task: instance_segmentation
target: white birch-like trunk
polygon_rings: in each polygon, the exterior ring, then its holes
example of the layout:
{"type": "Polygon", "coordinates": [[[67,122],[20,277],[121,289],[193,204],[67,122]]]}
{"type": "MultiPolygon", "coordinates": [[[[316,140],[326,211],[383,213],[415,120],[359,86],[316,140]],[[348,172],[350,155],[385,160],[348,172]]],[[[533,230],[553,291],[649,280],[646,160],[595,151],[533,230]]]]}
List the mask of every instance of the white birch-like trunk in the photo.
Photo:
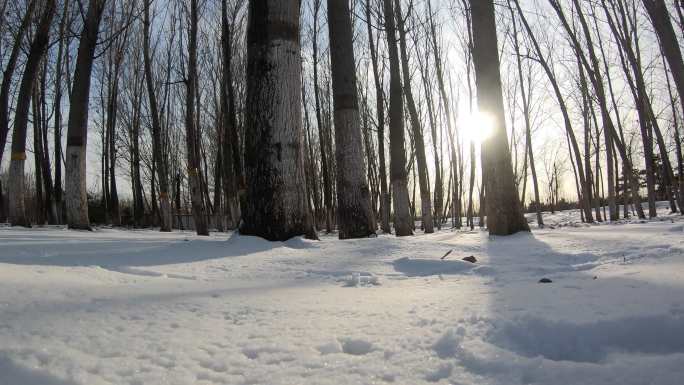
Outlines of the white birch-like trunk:
{"type": "Polygon", "coordinates": [[[90,225],[89,222],[88,211],[86,177],[86,146],[73,146],[67,146],[65,168],[67,171],[65,177],[65,195],[67,222],[70,228],[81,229],[89,229],[90,225]]]}
{"type": "Polygon", "coordinates": [[[8,189],[9,211],[9,221],[12,226],[30,226],[29,222],[26,216],[25,207],[25,199],[24,195],[25,189],[25,183],[24,168],[26,156],[25,153],[12,153],[9,171],[8,189]]]}

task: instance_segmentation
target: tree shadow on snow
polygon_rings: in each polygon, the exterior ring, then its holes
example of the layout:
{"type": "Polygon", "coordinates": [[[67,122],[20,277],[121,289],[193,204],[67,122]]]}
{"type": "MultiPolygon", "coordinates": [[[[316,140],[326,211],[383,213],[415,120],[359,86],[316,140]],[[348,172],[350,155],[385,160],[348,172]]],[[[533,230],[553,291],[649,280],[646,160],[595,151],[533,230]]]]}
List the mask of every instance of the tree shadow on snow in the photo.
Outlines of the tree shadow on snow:
{"type": "Polygon", "coordinates": [[[11,385],[15,384],[28,385],[75,385],[75,383],[62,380],[40,371],[18,365],[8,358],[0,355],[0,384],[4,384],[11,385]]]}
{"type": "Polygon", "coordinates": [[[495,272],[488,284],[486,317],[474,321],[462,320],[466,333],[476,324],[484,327],[478,334],[489,347],[479,352],[459,348],[454,355],[468,371],[486,376],[496,372],[503,372],[522,383],[551,383],[562,384],[585,383],[615,383],[636,384],[658,371],[663,373],[662,384],[670,384],[672,378],[680,378],[672,370],[680,371],[684,358],[684,306],[679,300],[684,297],[684,285],[639,274],[626,267],[632,263],[611,259],[609,253],[598,255],[579,250],[557,251],[549,244],[529,233],[503,237],[491,237],[483,243],[483,256],[495,272]],[[596,268],[609,263],[611,275],[601,275],[607,270],[596,268]],[[540,278],[550,278],[552,283],[539,283],[540,278]],[[620,270],[622,263],[626,266],[623,274],[620,270]]]}
{"type": "Polygon", "coordinates": [[[295,249],[312,248],[319,247],[311,242],[297,238],[284,242],[270,242],[258,237],[239,235],[236,231],[227,240],[214,238],[200,239],[180,239],[176,238],[167,240],[139,238],[98,238],[85,234],[79,238],[60,239],[49,235],[44,237],[39,233],[21,242],[12,242],[12,238],[5,238],[7,244],[0,248],[0,263],[67,267],[86,266],[98,266],[109,269],[131,266],[140,267],[187,263],[223,258],[245,256],[283,247],[295,249]]]}

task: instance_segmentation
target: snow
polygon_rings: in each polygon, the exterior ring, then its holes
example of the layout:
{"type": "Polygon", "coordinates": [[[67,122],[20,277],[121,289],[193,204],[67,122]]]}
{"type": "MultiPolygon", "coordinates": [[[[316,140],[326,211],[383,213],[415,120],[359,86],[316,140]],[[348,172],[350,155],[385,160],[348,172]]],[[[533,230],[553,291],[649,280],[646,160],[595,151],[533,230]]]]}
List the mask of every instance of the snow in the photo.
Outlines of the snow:
{"type": "Polygon", "coordinates": [[[202,238],[188,232],[161,233],[149,230],[100,229],[91,233],[52,227],[27,229],[0,227],[0,385],[211,384],[573,384],[680,385],[684,374],[684,218],[669,214],[661,202],[658,219],[651,221],[625,220],[615,224],[580,225],[578,212],[545,213],[546,228],[508,237],[489,237],[485,231],[441,231],[434,234],[400,238],[384,235],[375,238],[340,241],[333,235],[322,235],[320,242],[297,238],[286,242],[271,242],[235,234],[213,234],[202,238]],[[478,259],[475,264],[460,259],[472,255],[478,259]],[[550,278],[554,283],[539,284],[540,278],[550,278]]]}

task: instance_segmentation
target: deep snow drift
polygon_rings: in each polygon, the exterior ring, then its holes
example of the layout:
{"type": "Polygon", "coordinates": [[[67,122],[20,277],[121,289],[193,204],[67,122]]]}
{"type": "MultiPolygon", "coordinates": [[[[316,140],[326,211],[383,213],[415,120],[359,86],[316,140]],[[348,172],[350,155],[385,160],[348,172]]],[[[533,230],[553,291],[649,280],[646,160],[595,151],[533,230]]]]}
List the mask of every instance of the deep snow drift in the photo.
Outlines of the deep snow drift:
{"type": "Polygon", "coordinates": [[[553,227],[508,237],[488,237],[484,231],[447,231],[398,239],[392,236],[342,242],[328,235],[318,242],[297,239],[279,244],[232,234],[216,234],[204,239],[189,233],[100,229],[92,233],[52,228],[0,228],[0,385],[199,384],[557,384],[681,384],[684,377],[684,218],[669,216],[663,206],[658,221],[581,226],[574,211],[544,217],[553,227]],[[459,260],[471,254],[479,260],[474,264],[459,260]],[[537,283],[548,277],[553,283],[537,283]]]}

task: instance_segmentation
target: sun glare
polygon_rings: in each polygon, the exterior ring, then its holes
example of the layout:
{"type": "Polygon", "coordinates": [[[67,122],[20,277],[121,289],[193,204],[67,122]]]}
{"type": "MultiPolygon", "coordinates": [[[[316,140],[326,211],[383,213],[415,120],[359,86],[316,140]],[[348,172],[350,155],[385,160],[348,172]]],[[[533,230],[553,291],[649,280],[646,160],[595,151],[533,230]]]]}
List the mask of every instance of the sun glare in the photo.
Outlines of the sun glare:
{"type": "Polygon", "coordinates": [[[492,135],[494,128],[494,119],[491,114],[484,112],[476,112],[472,113],[468,113],[462,114],[458,121],[458,127],[465,141],[480,145],[480,144],[492,135]]]}

